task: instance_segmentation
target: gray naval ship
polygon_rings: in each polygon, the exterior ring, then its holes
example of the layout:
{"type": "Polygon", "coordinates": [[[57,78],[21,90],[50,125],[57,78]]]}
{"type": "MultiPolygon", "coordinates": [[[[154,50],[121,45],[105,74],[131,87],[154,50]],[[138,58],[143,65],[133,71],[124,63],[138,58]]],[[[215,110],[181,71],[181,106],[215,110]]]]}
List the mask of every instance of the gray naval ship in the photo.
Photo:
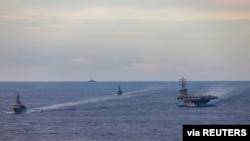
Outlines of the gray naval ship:
{"type": "Polygon", "coordinates": [[[211,100],[219,98],[217,96],[207,95],[190,95],[189,96],[188,91],[186,87],[186,79],[184,79],[183,76],[180,80],[181,89],[180,87],[179,91],[180,95],[176,98],[182,100],[188,108],[189,107],[202,107],[207,106],[207,103],[211,100]]]}
{"type": "Polygon", "coordinates": [[[122,91],[120,85],[118,88],[117,95],[122,95],[122,91]]]}
{"type": "Polygon", "coordinates": [[[16,99],[16,103],[12,105],[12,110],[13,108],[14,113],[18,114],[21,113],[26,112],[26,108],[27,109],[25,105],[21,103],[23,102],[20,101],[19,93],[19,91],[16,99]]]}

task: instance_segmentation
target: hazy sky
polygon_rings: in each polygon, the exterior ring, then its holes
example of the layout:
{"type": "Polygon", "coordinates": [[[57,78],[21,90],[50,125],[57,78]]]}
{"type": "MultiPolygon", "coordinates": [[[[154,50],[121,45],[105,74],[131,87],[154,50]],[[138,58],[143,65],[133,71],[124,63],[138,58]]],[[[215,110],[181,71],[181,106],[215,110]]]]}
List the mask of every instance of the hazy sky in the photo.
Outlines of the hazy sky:
{"type": "Polygon", "coordinates": [[[162,81],[177,80],[183,76],[190,80],[250,80],[250,0],[244,0],[125,0],[0,0],[0,81],[88,81],[91,77],[99,81],[126,81],[135,80],[162,81]]]}

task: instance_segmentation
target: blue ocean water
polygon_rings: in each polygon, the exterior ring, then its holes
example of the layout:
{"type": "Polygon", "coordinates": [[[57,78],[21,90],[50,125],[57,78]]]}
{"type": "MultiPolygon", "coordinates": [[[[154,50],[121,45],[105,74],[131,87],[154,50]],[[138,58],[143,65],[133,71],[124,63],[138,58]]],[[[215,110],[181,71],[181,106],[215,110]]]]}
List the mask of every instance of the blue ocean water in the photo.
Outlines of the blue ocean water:
{"type": "Polygon", "coordinates": [[[211,106],[200,108],[188,108],[183,106],[183,102],[177,99],[179,86],[179,82],[142,82],[96,82],[92,83],[88,82],[0,82],[0,140],[3,141],[98,141],[182,141],[182,124],[250,124],[250,82],[219,81],[213,82],[198,81],[194,82],[191,81],[187,83],[189,93],[217,95],[219,99],[213,100],[209,103],[211,106]],[[27,113],[19,114],[14,114],[11,107],[15,100],[18,90],[20,95],[21,100],[28,108],[27,113]],[[117,97],[116,92],[120,84],[123,91],[123,95],[117,97]]]}

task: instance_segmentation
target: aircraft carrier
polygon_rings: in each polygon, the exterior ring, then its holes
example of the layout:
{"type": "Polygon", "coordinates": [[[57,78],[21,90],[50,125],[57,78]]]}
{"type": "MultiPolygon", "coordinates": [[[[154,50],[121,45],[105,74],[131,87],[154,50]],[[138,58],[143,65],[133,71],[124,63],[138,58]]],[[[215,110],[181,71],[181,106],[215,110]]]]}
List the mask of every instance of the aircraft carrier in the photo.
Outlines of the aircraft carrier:
{"type": "Polygon", "coordinates": [[[186,87],[186,79],[183,78],[183,76],[180,80],[181,89],[180,87],[179,91],[180,95],[177,98],[177,99],[182,100],[185,104],[185,106],[190,107],[202,107],[207,106],[207,104],[210,100],[217,99],[219,98],[217,96],[207,95],[190,95],[189,96],[188,91],[186,87]]]}

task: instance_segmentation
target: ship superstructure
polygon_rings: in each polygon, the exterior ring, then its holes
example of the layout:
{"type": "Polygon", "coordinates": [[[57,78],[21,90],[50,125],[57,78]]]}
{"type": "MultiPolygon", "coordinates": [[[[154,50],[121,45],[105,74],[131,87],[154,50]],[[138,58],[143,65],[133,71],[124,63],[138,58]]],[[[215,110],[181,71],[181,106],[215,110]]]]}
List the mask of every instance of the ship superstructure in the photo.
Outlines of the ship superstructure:
{"type": "Polygon", "coordinates": [[[207,104],[210,100],[219,98],[217,96],[207,95],[189,95],[188,93],[188,89],[186,87],[186,79],[184,79],[183,76],[180,80],[181,89],[180,87],[179,91],[180,95],[176,98],[182,100],[185,104],[186,106],[191,107],[200,107],[207,106],[207,104]]]}

